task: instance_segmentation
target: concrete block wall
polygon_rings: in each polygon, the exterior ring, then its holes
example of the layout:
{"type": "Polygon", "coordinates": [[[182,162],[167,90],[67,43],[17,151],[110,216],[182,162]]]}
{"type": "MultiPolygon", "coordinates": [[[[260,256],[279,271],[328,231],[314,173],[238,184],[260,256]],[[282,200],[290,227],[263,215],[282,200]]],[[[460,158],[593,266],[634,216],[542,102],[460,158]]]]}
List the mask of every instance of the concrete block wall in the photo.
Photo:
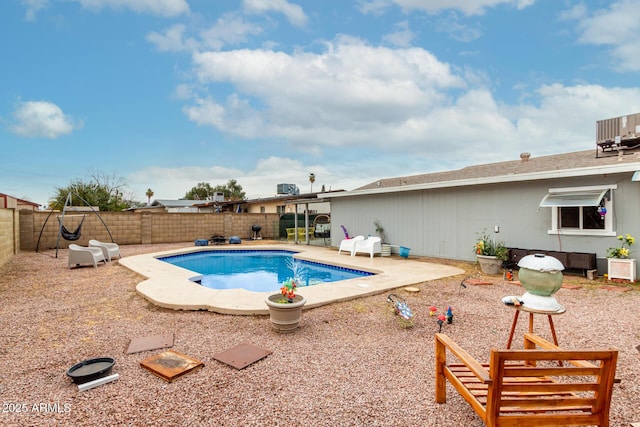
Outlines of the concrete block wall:
{"type": "Polygon", "coordinates": [[[0,266],[4,265],[16,253],[20,250],[20,240],[19,227],[20,221],[18,213],[15,209],[8,209],[2,208],[0,211],[0,266]]]}
{"type": "MultiPolygon", "coordinates": [[[[278,239],[279,214],[218,213],[167,213],[99,212],[100,217],[91,211],[85,215],[80,237],[75,243],[59,238],[59,248],[67,248],[70,243],[86,246],[90,239],[111,241],[107,229],[100,219],[106,224],[115,242],[122,245],[133,244],[150,244],[192,242],[197,239],[207,239],[217,234],[225,237],[238,236],[245,240],[252,236],[251,225],[261,225],[261,237],[265,239],[278,239]]],[[[21,223],[25,223],[20,232],[22,250],[35,250],[41,230],[42,234],[38,250],[55,249],[57,244],[59,228],[58,213],[21,211],[21,223]]],[[[64,226],[73,233],[82,219],[82,215],[67,213],[64,219],[64,226]]]]}

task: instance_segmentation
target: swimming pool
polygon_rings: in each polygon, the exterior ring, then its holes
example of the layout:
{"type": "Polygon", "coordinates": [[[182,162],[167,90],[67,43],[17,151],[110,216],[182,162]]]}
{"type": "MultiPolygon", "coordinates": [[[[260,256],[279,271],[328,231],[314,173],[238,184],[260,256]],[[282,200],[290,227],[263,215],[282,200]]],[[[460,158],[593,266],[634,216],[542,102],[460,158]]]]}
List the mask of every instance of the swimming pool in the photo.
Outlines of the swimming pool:
{"type": "MultiPolygon", "coordinates": [[[[395,257],[350,256],[344,252],[340,255],[336,249],[306,245],[282,244],[259,244],[249,246],[253,250],[291,250],[296,252],[295,258],[329,265],[342,266],[375,273],[365,277],[304,287],[304,296],[307,300],[305,310],[336,302],[388,292],[402,287],[450,276],[463,274],[464,270],[456,267],[395,257]]],[[[269,313],[265,299],[271,292],[254,292],[243,289],[228,289],[220,290],[208,288],[190,280],[197,273],[160,260],[159,258],[202,251],[191,246],[180,247],[176,244],[175,249],[123,257],[118,263],[145,278],[135,286],[136,292],[156,306],[177,310],[206,310],[223,314],[246,315],[265,315],[269,313]]],[[[210,251],[229,250],[235,247],[231,246],[227,248],[207,247],[210,251]]]]}
{"type": "Polygon", "coordinates": [[[284,250],[220,250],[216,251],[204,251],[158,258],[163,261],[201,274],[191,279],[210,289],[244,289],[249,291],[258,292],[276,291],[281,287],[281,283],[295,275],[300,281],[299,287],[308,286],[369,276],[375,273],[303,260],[293,259],[296,252],[284,250]]]}

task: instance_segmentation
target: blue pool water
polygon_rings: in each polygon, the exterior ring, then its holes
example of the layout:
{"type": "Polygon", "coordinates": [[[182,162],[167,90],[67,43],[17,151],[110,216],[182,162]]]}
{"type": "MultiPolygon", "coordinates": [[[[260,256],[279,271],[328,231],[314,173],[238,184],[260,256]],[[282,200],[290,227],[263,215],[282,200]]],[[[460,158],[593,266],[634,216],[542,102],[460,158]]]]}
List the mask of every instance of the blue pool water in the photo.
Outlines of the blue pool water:
{"type": "Polygon", "coordinates": [[[233,289],[242,288],[250,291],[263,292],[279,290],[282,282],[294,276],[291,263],[295,263],[298,272],[297,276],[302,280],[299,286],[309,286],[329,282],[333,282],[372,275],[372,273],[302,260],[292,260],[295,252],[280,250],[217,250],[215,251],[204,251],[180,255],[158,258],[163,261],[201,274],[199,281],[203,286],[214,289],[233,289]]]}

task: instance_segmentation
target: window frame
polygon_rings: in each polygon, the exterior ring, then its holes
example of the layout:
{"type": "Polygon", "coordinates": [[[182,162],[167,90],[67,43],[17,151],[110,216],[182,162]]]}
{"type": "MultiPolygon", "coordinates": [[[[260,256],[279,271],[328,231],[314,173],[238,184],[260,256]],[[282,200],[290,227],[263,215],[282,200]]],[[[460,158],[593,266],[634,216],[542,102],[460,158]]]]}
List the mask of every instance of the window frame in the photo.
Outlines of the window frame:
{"type": "Polygon", "coordinates": [[[594,206],[590,205],[572,206],[579,208],[580,224],[580,228],[559,228],[560,214],[560,208],[563,206],[547,206],[551,211],[551,227],[547,232],[548,234],[559,235],[573,235],[596,236],[615,236],[617,235],[614,229],[614,203],[613,205],[614,190],[617,190],[617,185],[605,185],[601,186],[570,187],[556,188],[550,188],[546,197],[541,201],[541,205],[548,195],[556,194],[560,195],[564,193],[568,194],[573,193],[602,191],[606,190],[609,192],[603,198],[604,202],[604,206],[607,210],[604,227],[602,230],[594,229],[586,229],[582,228],[583,207],[594,206]]]}

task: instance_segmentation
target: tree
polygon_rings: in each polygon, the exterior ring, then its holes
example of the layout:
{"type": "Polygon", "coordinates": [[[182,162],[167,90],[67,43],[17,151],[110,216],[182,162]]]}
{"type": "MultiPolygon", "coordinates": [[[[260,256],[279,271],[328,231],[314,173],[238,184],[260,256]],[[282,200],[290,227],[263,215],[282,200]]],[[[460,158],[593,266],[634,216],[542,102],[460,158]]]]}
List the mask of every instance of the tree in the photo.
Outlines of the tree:
{"type": "Polygon", "coordinates": [[[184,199],[189,200],[213,200],[214,193],[215,191],[213,187],[208,183],[204,182],[200,182],[194,187],[185,194],[184,199]]]}
{"type": "Polygon", "coordinates": [[[77,179],[73,180],[67,187],[60,187],[56,188],[56,193],[53,199],[49,203],[51,209],[56,208],[60,209],[64,206],[68,194],[71,193],[71,205],[78,206],[84,206],[85,202],[94,207],[98,207],[100,211],[120,211],[130,207],[133,203],[130,198],[126,199],[124,193],[126,186],[125,180],[114,175],[108,175],[98,172],[91,172],[90,180],[87,182],[77,179]]]}
{"type": "Polygon", "coordinates": [[[185,194],[184,199],[191,200],[214,200],[215,193],[223,193],[225,200],[229,201],[244,200],[246,196],[242,189],[242,186],[238,184],[235,179],[231,179],[224,185],[217,185],[216,187],[212,187],[209,183],[203,182],[198,183],[198,184],[185,194]]]}
{"type": "Polygon", "coordinates": [[[148,201],[147,205],[151,205],[151,197],[153,197],[154,193],[151,188],[148,188],[148,189],[145,194],[147,196],[148,200],[148,201]]]}
{"type": "Polygon", "coordinates": [[[234,201],[245,200],[246,196],[241,185],[239,185],[235,179],[230,179],[226,185],[219,185],[214,188],[214,192],[222,192],[224,195],[224,199],[230,201],[234,201]]]}
{"type": "Polygon", "coordinates": [[[309,180],[311,184],[311,194],[313,191],[313,184],[315,181],[315,175],[314,173],[310,173],[309,176],[309,180]]]}

